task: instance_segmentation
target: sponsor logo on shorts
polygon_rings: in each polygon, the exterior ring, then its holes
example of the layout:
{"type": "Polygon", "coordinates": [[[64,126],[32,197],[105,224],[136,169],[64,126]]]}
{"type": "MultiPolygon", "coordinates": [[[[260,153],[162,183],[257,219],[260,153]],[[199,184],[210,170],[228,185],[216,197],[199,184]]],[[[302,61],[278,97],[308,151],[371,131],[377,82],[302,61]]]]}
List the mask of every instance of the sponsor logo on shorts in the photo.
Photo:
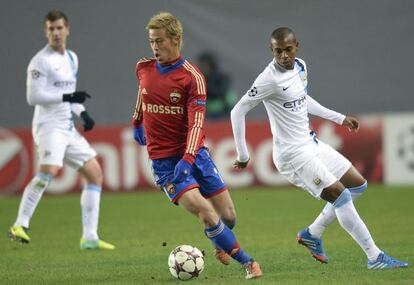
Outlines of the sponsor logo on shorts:
{"type": "Polygon", "coordinates": [[[320,178],[315,178],[313,181],[318,187],[321,183],[322,182],[320,178]]]}

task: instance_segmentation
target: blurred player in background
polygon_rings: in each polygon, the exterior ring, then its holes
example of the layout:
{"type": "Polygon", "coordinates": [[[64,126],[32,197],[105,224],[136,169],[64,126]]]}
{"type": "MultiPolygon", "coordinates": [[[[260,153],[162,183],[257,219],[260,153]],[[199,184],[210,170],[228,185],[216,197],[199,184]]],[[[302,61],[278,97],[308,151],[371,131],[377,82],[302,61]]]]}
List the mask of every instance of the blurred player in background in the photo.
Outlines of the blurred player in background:
{"type": "Polygon", "coordinates": [[[78,66],[78,58],[74,52],[66,49],[66,44],[69,33],[69,25],[67,16],[61,11],[51,10],[46,16],[44,22],[45,33],[48,44],[33,57],[28,67],[27,76],[27,100],[30,105],[35,106],[33,122],[33,137],[37,148],[40,165],[39,171],[25,188],[19,208],[17,219],[9,231],[9,237],[27,244],[31,240],[28,234],[29,222],[45,190],[63,165],[63,161],[78,170],[86,182],[81,195],[83,233],[80,243],[80,249],[114,249],[113,245],[100,240],[97,232],[98,226],[100,198],[102,187],[103,177],[101,168],[96,158],[96,153],[83,136],[79,134],[74,125],[72,112],[81,117],[83,123],[84,131],[90,131],[94,126],[94,121],[88,114],[82,104],[90,95],[82,91],[76,91],[76,85],[78,66]]]}
{"type": "Polygon", "coordinates": [[[240,100],[233,109],[231,113],[232,126],[238,155],[235,164],[235,168],[245,168],[249,161],[249,155],[245,139],[245,114],[262,101],[266,109],[269,117],[274,142],[273,160],[280,173],[286,177],[293,184],[306,190],[315,197],[324,199],[328,202],[322,212],[311,225],[298,233],[297,238],[298,242],[306,247],[316,259],[323,263],[327,263],[328,259],[322,247],[322,235],[326,227],[337,218],[341,226],[348,232],[364,251],[368,257],[367,268],[372,269],[379,269],[409,266],[406,262],[402,262],[387,255],[376,246],[367,228],[355,209],[353,202],[367,187],[367,182],[351,163],[343,156],[328,145],[317,139],[315,133],[309,129],[308,113],[329,120],[346,127],[351,131],[358,131],[359,123],[355,118],[343,115],[322,106],[307,94],[307,69],[304,61],[296,57],[299,45],[293,32],[288,28],[278,28],[271,34],[271,49],[274,59],[257,78],[250,89],[240,100]]]}
{"type": "Polygon", "coordinates": [[[212,120],[227,119],[233,106],[234,106],[237,101],[237,95],[231,85],[231,76],[227,73],[221,70],[218,58],[216,54],[210,51],[205,51],[197,56],[198,65],[200,70],[203,74],[206,80],[208,93],[208,100],[206,108],[206,120],[212,120]]]}
{"type": "Polygon", "coordinates": [[[203,129],[206,101],[206,86],[204,77],[195,65],[181,57],[180,53],[183,43],[183,30],[180,21],[173,15],[164,12],[153,16],[146,27],[149,33],[149,41],[154,57],[150,59],[143,58],[137,63],[136,73],[139,84],[137,101],[133,119],[135,140],[141,145],[146,145],[152,163],[156,184],[162,189],[172,202],[179,205],[198,218],[205,228],[205,234],[217,246],[216,257],[224,264],[229,264],[230,259],[229,255],[240,263],[246,271],[246,279],[258,277],[262,275],[259,264],[241,249],[232,230],[235,224],[235,211],[233,203],[226,186],[223,181],[204,144],[204,136],[203,129]]]}

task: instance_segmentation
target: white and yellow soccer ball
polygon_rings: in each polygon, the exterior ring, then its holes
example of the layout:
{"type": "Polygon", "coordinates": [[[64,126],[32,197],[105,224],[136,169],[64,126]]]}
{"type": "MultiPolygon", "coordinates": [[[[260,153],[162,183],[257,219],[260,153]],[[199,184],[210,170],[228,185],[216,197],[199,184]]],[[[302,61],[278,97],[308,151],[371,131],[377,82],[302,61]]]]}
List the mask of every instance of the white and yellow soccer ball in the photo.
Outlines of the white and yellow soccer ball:
{"type": "Polygon", "coordinates": [[[197,248],[190,245],[181,245],[172,250],[168,259],[168,264],[170,273],[176,278],[183,280],[188,280],[195,277],[198,277],[204,268],[204,256],[202,252],[197,248]]]}

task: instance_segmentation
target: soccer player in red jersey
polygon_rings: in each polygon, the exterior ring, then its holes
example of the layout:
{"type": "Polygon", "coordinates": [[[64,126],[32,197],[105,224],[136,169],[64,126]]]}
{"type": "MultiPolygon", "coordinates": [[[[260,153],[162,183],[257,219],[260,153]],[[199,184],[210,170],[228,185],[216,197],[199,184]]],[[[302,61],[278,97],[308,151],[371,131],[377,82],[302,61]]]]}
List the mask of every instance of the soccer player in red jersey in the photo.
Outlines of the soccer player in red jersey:
{"type": "Polygon", "coordinates": [[[195,65],[181,57],[180,52],[183,42],[183,30],[180,21],[172,14],[163,12],[153,16],[149,21],[146,28],[149,33],[149,41],[154,57],[149,59],[143,58],[136,64],[136,73],[139,84],[137,101],[133,117],[134,131],[134,137],[140,145],[147,145],[147,150],[152,163],[156,183],[167,195],[172,202],[179,205],[198,218],[205,228],[205,234],[216,246],[216,256],[223,264],[228,264],[230,260],[229,256],[238,261],[246,271],[246,279],[260,277],[262,273],[259,264],[249,255],[241,249],[232,230],[235,224],[235,209],[227,188],[222,179],[204,144],[204,135],[203,130],[207,92],[204,76],[195,65]]]}

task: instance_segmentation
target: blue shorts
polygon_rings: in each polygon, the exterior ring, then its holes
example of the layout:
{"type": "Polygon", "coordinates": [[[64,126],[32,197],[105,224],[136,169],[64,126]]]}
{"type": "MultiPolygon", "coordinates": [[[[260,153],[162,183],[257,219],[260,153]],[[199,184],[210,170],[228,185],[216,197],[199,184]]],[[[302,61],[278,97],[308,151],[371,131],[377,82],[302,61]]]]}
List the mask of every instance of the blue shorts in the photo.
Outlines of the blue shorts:
{"type": "Polygon", "coordinates": [[[195,188],[199,188],[201,195],[206,198],[210,198],[228,189],[227,188],[208,152],[206,148],[203,147],[198,151],[190,175],[187,176],[186,180],[178,184],[174,184],[171,182],[174,176],[174,172],[175,166],[182,157],[174,157],[152,160],[152,166],[156,183],[167,195],[172,202],[177,204],[178,199],[187,191],[195,188]]]}

